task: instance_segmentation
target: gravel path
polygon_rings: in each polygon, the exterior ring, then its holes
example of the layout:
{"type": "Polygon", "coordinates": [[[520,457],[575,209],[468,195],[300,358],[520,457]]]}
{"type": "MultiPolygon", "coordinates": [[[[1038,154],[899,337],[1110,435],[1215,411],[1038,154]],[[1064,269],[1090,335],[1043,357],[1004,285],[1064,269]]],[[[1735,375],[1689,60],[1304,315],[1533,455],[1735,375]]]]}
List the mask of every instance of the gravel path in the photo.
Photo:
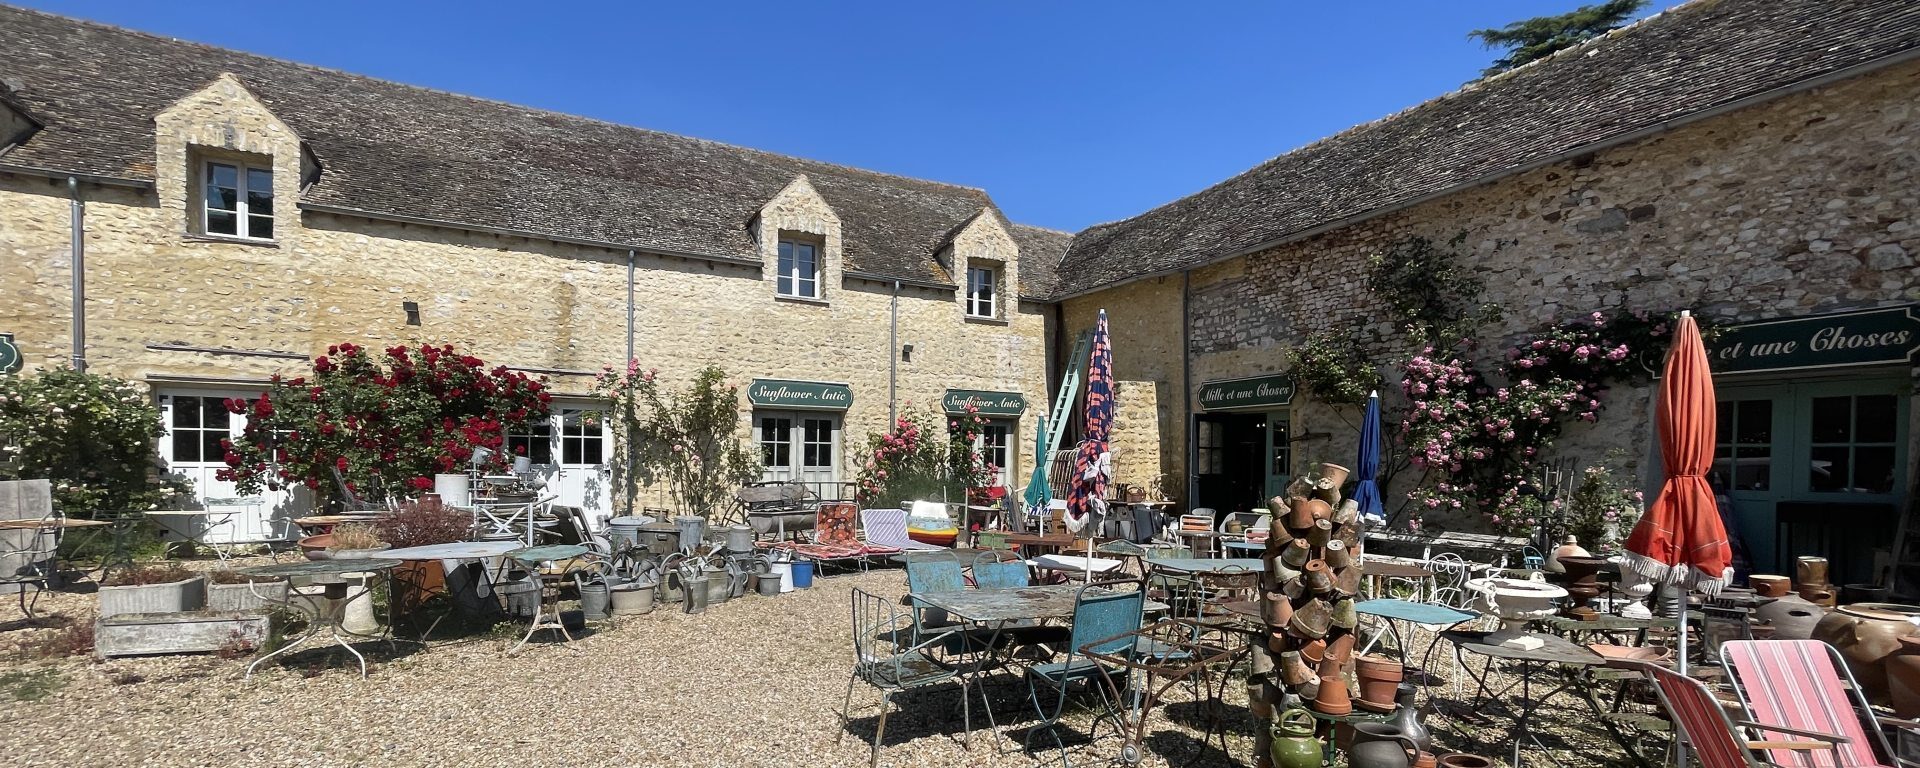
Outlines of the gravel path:
{"type": "MultiPolygon", "coordinates": [[[[502,653],[516,638],[485,636],[376,656],[371,678],[363,680],[337,656],[329,668],[314,654],[295,654],[296,662],[240,680],[246,661],[195,655],[111,660],[21,660],[24,650],[44,643],[59,630],[0,623],[0,699],[0,755],[15,766],[251,766],[474,765],[537,761],[546,765],[707,766],[864,765],[878,704],[877,691],[856,685],[856,714],[844,737],[838,716],[852,651],[847,629],[848,592],[856,586],[885,596],[905,593],[898,569],[820,578],[812,589],[772,598],[748,596],[694,615],[661,611],[604,625],[580,643],[580,654],[555,646],[532,646],[511,658],[502,653]],[[35,682],[52,689],[37,701],[16,700],[11,693],[35,682]]],[[[961,747],[957,690],[949,686],[896,696],[880,763],[897,766],[1028,766],[1058,759],[1051,751],[1037,757],[1013,750],[1006,734],[997,741],[1010,754],[997,754],[977,732],[971,750],[961,747]]],[[[1239,709],[1230,724],[1233,760],[1214,747],[1201,749],[1196,705],[1181,697],[1154,713],[1150,750],[1173,755],[1175,765],[1250,766],[1251,722],[1239,709]]],[[[1545,711],[1537,724],[1575,747],[1551,762],[1611,766],[1619,750],[1605,751],[1579,711],[1545,711]]],[[[1442,744],[1504,743],[1504,727],[1463,729],[1434,717],[1442,744]]],[[[999,694],[1002,732],[1018,738],[1024,727],[1025,687],[999,694]]],[[[39,602],[44,612],[70,617],[89,616],[93,595],[50,593],[39,602]]],[[[1117,756],[1119,742],[1108,730],[1101,740],[1074,748],[1075,764],[1100,764],[1117,756]]],[[[1084,733],[1090,716],[1084,712],[1069,718],[1084,733]]],[[[1168,764],[1156,753],[1147,765],[1168,764]]]]}

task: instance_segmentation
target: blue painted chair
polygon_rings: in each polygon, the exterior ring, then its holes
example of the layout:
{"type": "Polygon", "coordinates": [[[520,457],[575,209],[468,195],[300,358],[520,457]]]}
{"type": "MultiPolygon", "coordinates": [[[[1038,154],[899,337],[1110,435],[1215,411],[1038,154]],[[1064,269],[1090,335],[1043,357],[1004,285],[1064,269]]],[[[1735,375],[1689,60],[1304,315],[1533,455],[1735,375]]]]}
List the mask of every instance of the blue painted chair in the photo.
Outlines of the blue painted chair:
{"type": "MultiPolygon", "coordinates": [[[[907,580],[910,593],[923,594],[963,590],[966,586],[961,563],[957,554],[948,551],[943,553],[918,554],[910,556],[906,563],[907,580]]],[[[914,608],[914,630],[920,635],[938,634],[957,625],[944,611],[936,608],[914,608]]]]}
{"type": "MultiPolygon", "coordinates": [[[[870,768],[876,768],[889,712],[891,695],[897,692],[942,683],[955,679],[956,669],[939,663],[927,654],[928,647],[945,640],[948,635],[918,636],[912,616],[895,602],[855,588],[851,595],[854,661],[842,713],[841,739],[849,729],[853,690],[856,682],[865,682],[881,692],[880,711],[873,738],[870,755],[870,768]]],[[[970,719],[969,698],[962,690],[963,715],[970,719]]]]}
{"type": "MultiPolygon", "coordinates": [[[[1021,560],[1004,560],[998,552],[987,552],[977,556],[971,568],[976,589],[1016,589],[1031,586],[1029,567],[1021,560]]],[[[1004,627],[999,634],[1017,647],[1063,647],[1070,640],[1071,634],[1069,627],[1044,625],[1028,622],[1004,627]]],[[[975,630],[974,640],[982,644],[988,642],[994,633],[990,630],[975,630]]]]}
{"type": "MultiPolygon", "coordinates": [[[[1089,681],[1118,727],[1121,719],[1117,704],[1097,681],[1104,674],[1126,674],[1127,670],[1114,668],[1085,655],[1089,652],[1129,659],[1137,646],[1134,632],[1140,628],[1146,593],[1144,579],[1115,579],[1098,582],[1082,587],[1076,596],[1071,635],[1064,661],[1029,666],[1026,674],[1032,702],[1042,721],[1025,733],[1025,747],[1032,752],[1034,737],[1043,731],[1051,735],[1061,754],[1062,766],[1069,766],[1064,740],[1059,736],[1060,718],[1073,683],[1089,681]],[[1041,688],[1051,689],[1055,696],[1050,709],[1043,701],[1041,688]]],[[[1100,718],[1096,717],[1093,727],[1097,731],[1100,718]]]]}

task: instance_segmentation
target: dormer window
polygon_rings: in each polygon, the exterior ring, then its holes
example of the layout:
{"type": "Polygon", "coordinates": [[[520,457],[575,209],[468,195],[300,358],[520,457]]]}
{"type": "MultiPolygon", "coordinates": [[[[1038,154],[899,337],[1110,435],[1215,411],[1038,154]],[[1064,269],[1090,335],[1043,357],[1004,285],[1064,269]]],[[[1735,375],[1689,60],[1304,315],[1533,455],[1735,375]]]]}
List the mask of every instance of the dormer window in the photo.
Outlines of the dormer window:
{"type": "Polygon", "coordinates": [[[820,299],[821,265],[818,246],[814,243],[803,241],[781,239],[778,245],[777,278],[777,294],[781,296],[812,299],[820,299]]]}
{"type": "Polygon", "coordinates": [[[272,169],[231,162],[208,161],[204,163],[202,234],[270,241],[274,235],[272,169]]]}
{"type": "Polygon", "coordinates": [[[967,291],[965,301],[965,311],[968,317],[987,318],[997,318],[997,284],[1000,270],[989,267],[969,267],[967,271],[967,291]]]}

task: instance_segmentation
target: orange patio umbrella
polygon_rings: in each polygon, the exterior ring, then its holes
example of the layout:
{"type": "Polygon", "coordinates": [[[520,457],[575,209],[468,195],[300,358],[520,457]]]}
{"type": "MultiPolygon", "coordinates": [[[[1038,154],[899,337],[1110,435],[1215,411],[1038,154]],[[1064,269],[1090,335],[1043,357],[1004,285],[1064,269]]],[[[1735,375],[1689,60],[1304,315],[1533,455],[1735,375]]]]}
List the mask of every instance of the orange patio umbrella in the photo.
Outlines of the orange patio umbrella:
{"type": "Polygon", "coordinates": [[[1625,544],[1625,565],[1650,580],[1715,595],[1732,579],[1732,550],[1706,476],[1715,456],[1716,404],[1706,351],[1696,322],[1687,311],[1681,313],[1666,359],[1655,409],[1665,479],[1650,508],[1636,525],[1625,544]]]}

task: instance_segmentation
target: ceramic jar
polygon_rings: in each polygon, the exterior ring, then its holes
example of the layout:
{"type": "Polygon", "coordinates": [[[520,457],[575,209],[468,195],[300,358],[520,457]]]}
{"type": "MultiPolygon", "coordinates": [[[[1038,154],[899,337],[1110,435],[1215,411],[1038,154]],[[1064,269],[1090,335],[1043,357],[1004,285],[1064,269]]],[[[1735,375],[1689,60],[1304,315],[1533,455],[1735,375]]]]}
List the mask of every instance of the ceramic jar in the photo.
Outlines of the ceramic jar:
{"type": "Polygon", "coordinates": [[[1920,618],[1920,606],[1885,603],[1862,603],[1838,608],[1828,614],[1814,628],[1813,639],[1824,641],[1840,651],[1870,702],[1884,705],[1888,700],[1888,675],[1885,660],[1902,647],[1901,638],[1920,633],[1920,627],[1910,622],[1909,618],[1920,618]]]}
{"type": "Polygon", "coordinates": [[[1420,751],[1417,746],[1390,723],[1358,723],[1353,726],[1354,732],[1353,742],[1347,753],[1349,768],[1410,768],[1415,757],[1420,751]]]}
{"type": "Polygon", "coordinates": [[[1438,768],[1491,768],[1494,764],[1490,759],[1475,755],[1460,753],[1439,756],[1437,763],[1438,768]]]}
{"type": "Polygon", "coordinates": [[[1787,596],[1792,590],[1791,580],[1787,577],[1778,575],[1753,575],[1747,580],[1757,595],[1761,597],[1779,598],[1787,596]]]}
{"type": "Polygon", "coordinates": [[[1803,585],[1828,585],[1828,562],[1825,558],[1813,556],[1803,556],[1796,559],[1795,583],[1803,585]]]}
{"type": "Polygon", "coordinates": [[[1753,617],[1772,627],[1773,638],[1780,640],[1803,640],[1811,638],[1815,627],[1826,614],[1824,609],[1795,595],[1790,594],[1784,597],[1764,603],[1755,610],[1753,617]]]}
{"type": "Polygon", "coordinates": [[[1546,558],[1543,566],[1546,571],[1553,573],[1562,573],[1566,571],[1559,561],[1561,557],[1589,557],[1591,553],[1579,545],[1575,536],[1567,534],[1560,546],[1556,547],[1546,558]]]}
{"type": "Polygon", "coordinates": [[[1920,636],[1907,636],[1899,638],[1900,648],[1885,660],[1891,705],[1897,717],[1904,719],[1913,719],[1920,716],[1920,636]]]}
{"type": "Polygon", "coordinates": [[[1317,722],[1310,712],[1296,708],[1283,712],[1277,723],[1273,726],[1269,757],[1274,768],[1319,768],[1322,764],[1323,742],[1315,736],[1317,722]]]}
{"type": "MultiPolygon", "coordinates": [[[[1426,753],[1432,749],[1432,738],[1430,730],[1420,721],[1416,706],[1418,690],[1414,685],[1404,682],[1397,687],[1397,702],[1398,710],[1392,722],[1400,731],[1402,735],[1412,740],[1427,758],[1427,765],[1431,768],[1433,757],[1426,753]]],[[[1421,762],[1416,759],[1416,767],[1421,762]]]]}

